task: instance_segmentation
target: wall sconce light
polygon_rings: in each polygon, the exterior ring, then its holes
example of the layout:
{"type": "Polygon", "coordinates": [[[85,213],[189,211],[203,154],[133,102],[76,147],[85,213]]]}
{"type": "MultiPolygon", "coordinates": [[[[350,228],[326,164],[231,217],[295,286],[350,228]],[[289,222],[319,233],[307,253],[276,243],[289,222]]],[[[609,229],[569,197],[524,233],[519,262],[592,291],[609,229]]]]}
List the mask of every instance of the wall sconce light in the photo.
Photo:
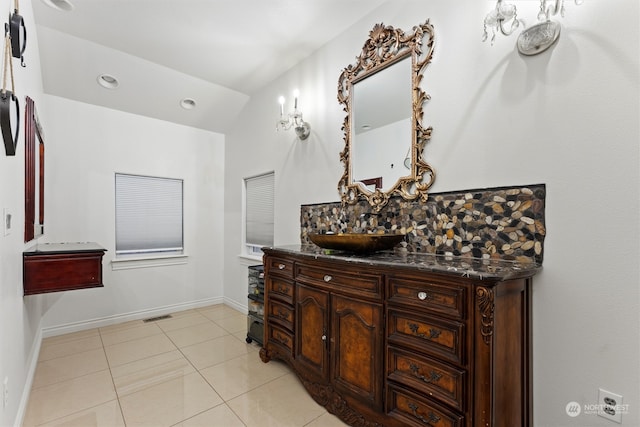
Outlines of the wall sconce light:
{"type": "Polygon", "coordinates": [[[285,98],[282,96],[279,97],[280,111],[280,118],[277,122],[276,126],[276,130],[287,130],[293,127],[297,137],[301,140],[306,140],[310,133],[310,125],[303,120],[302,112],[298,110],[298,101],[299,93],[296,89],[294,92],[294,111],[285,116],[284,109],[285,98]]]}
{"type": "MultiPolygon", "coordinates": [[[[564,17],[564,0],[540,0],[540,10],[537,16],[539,23],[524,30],[519,36],[517,42],[517,47],[520,53],[524,55],[534,55],[542,52],[549,48],[558,39],[560,32],[560,23],[550,20],[550,16],[555,16],[559,12],[564,17]]],[[[515,5],[504,3],[503,0],[497,0],[496,7],[484,18],[484,28],[483,41],[488,40],[488,27],[492,32],[491,43],[492,45],[498,32],[507,36],[512,34],[520,25],[522,21],[517,18],[517,10],[515,5]]],[[[584,0],[574,0],[576,5],[582,4],[584,0]]]]}

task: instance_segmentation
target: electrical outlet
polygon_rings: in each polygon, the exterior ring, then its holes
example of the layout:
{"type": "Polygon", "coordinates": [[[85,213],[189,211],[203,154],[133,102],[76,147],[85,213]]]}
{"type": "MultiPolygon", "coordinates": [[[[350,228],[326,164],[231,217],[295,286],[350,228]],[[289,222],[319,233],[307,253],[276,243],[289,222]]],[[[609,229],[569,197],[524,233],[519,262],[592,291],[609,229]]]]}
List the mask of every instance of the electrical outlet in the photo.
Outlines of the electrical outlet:
{"type": "Polygon", "coordinates": [[[8,381],[8,377],[5,377],[3,383],[2,392],[3,408],[7,408],[9,401],[9,394],[8,381]]]}
{"type": "Polygon", "coordinates": [[[625,407],[623,404],[623,397],[619,395],[600,388],[598,395],[598,416],[602,417],[621,424],[622,420],[622,413],[625,407]]]}

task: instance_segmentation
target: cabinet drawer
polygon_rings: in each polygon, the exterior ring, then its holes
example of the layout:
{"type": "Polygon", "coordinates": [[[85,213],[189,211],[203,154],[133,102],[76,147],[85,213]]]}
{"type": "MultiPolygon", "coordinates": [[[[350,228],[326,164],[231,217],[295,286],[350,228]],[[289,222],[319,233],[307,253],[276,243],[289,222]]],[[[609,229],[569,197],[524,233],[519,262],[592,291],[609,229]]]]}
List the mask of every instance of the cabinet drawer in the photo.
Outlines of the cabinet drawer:
{"type": "Polygon", "coordinates": [[[464,417],[432,401],[428,398],[420,396],[406,389],[390,384],[387,388],[387,411],[388,415],[401,421],[404,425],[412,426],[453,427],[462,427],[464,424],[464,417]]]}
{"type": "Polygon", "coordinates": [[[465,317],[466,295],[466,288],[459,285],[449,284],[441,284],[426,280],[418,280],[399,277],[390,277],[388,280],[388,293],[389,297],[388,301],[393,303],[412,306],[419,309],[431,311],[461,319],[465,317]]]}
{"type": "Polygon", "coordinates": [[[276,278],[271,278],[268,282],[268,288],[269,296],[277,298],[283,300],[289,304],[293,304],[294,298],[294,287],[293,283],[276,278]]]}
{"type": "Polygon", "coordinates": [[[23,283],[25,295],[98,287],[103,287],[102,278],[102,259],[104,251],[96,253],[70,253],[39,255],[23,255],[23,283]]]}
{"type": "Polygon", "coordinates": [[[272,344],[276,344],[280,346],[285,347],[288,351],[289,355],[293,355],[293,334],[290,332],[270,324],[266,331],[268,335],[267,340],[272,344]]]}
{"type": "Polygon", "coordinates": [[[346,293],[354,295],[373,294],[371,296],[382,297],[383,280],[381,275],[375,275],[357,272],[347,272],[334,268],[331,269],[301,264],[296,265],[296,280],[302,282],[313,285],[320,285],[324,287],[333,288],[338,290],[342,293],[346,293]]]}
{"type": "Polygon", "coordinates": [[[273,257],[265,257],[266,269],[270,275],[276,275],[289,278],[293,278],[293,261],[285,259],[273,257]]]}
{"type": "Polygon", "coordinates": [[[459,364],[464,364],[463,350],[464,336],[464,323],[425,316],[420,316],[389,308],[387,333],[389,344],[398,344],[439,357],[445,358],[459,364]]]}
{"type": "Polygon", "coordinates": [[[439,362],[428,357],[423,357],[419,355],[389,346],[387,362],[388,363],[387,372],[389,380],[411,387],[422,394],[428,395],[461,411],[464,411],[464,390],[466,375],[465,371],[439,362]]]}
{"type": "Polygon", "coordinates": [[[293,311],[292,307],[286,304],[281,303],[275,300],[269,300],[267,307],[267,314],[269,317],[269,321],[275,321],[281,324],[291,330],[293,330],[293,324],[294,318],[293,311]]]}

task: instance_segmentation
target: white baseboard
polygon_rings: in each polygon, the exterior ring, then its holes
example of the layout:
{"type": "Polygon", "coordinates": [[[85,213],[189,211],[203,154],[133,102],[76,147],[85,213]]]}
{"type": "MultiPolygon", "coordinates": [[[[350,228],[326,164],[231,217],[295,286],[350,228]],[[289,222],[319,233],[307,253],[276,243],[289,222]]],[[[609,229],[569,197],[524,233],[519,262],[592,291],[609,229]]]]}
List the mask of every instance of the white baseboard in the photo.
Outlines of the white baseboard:
{"type": "Polygon", "coordinates": [[[42,338],[45,338],[94,328],[107,326],[133,320],[137,320],[169,314],[175,312],[219,304],[226,303],[224,297],[217,297],[185,303],[176,304],[145,310],[109,316],[83,321],[48,327],[42,329],[42,338]]]}
{"type": "MultiPolygon", "coordinates": [[[[39,357],[42,340],[42,328],[38,327],[34,341],[26,365],[28,366],[27,373],[23,390],[20,400],[14,426],[22,426],[26,412],[32,386],[39,357]]],[[[42,322],[40,322],[40,327],[42,322]]]]}
{"type": "Polygon", "coordinates": [[[226,297],[224,297],[224,304],[244,313],[248,313],[248,305],[247,300],[245,300],[241,303],[226,297]]]}

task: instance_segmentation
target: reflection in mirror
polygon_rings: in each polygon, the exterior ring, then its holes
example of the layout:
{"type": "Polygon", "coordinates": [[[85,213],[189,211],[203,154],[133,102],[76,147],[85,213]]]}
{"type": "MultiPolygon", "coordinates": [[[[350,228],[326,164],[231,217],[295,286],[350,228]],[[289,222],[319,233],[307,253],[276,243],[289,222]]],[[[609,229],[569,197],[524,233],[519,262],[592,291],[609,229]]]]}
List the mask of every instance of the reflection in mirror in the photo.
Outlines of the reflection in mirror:
{"type": "Polygon", "coordinates": [[[355,64],[351,64],[342,71],[338,83],[338,99],[347,114],[343,124],[345,147],[340,157],[346,169],[337,186],[343,203],[355,204],[362,198],[366,199],[375,212],[381,211],[391,196],[398,195],[407,200],[420,199],[425,202],[435,177],[434,171],[423,158],[424,147],[431,135],[431,127],[422,127],[423,105],[430,97],[420,87],[424,69],[431,59],[433,51],[433,26],[428,22],[414,27],[412,33],[406,35],[402,30],[380,24],[374,26],[355,64]],[[364,184],[373,177],[381,177],[380,186],[364,184]]]}
{"type": "Polygon", "coordinates": [[[410,175],[410,166],[405,168],[404,163],[410,151],[411,143],[411,120],[412,114],[411,83],[411,57],[407,56],[400,61],[393,63],[376,73],[354,83],[352,91],[352,110],[353,120],[351,156],[352,179],[354,183],[361,182],[369,177],[381,175],[382,183],[378,188],[386,192],[394,186],[400,177],[410,175]]]}
{"type": "Polygon", "coordinates": [[[37,114],[33,100],[27,96],[25,110],[25,227],[25,231],[24,238],[25,242],[31,241],[44,233],[44,139],[42,129],[37,114]]]}

